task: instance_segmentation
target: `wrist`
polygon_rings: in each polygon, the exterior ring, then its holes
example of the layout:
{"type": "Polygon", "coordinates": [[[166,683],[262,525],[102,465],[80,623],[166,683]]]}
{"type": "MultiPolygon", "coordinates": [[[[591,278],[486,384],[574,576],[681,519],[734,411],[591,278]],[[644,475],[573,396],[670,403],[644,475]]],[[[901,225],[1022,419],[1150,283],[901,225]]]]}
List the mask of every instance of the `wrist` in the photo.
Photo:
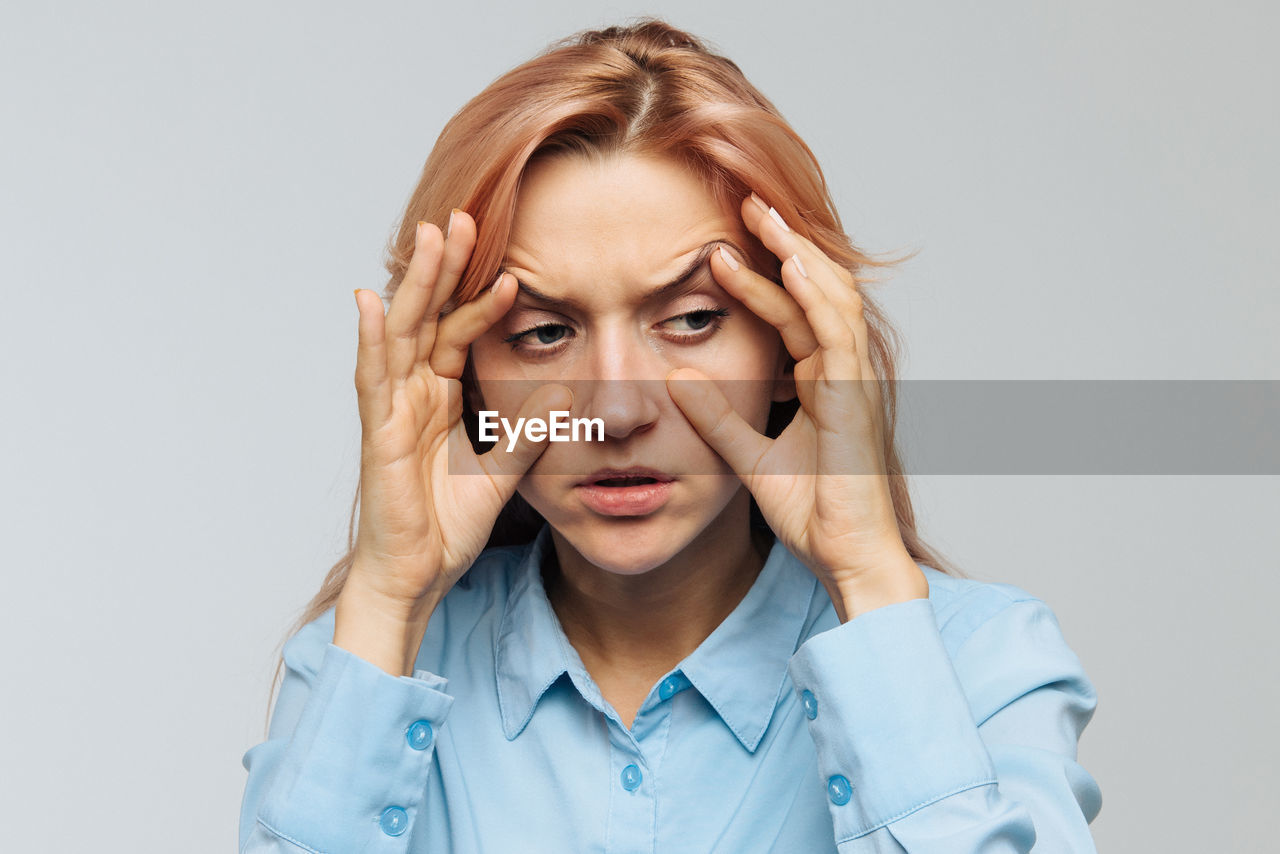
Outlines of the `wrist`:
{"type": "Polygon", "coordinates": [[[885,606],[929,597],[928,581],[920,567],[905,553],[879,566],[874,571],[862,573],[849,580],[843,580],[837,583],[832,598],[842,623],[847,622],[864,613],[885,606]]]}
{"type": "Polygon", "coordinates": [[[338,598],[335,608],[335,626],[333,643],[361,657],[393,675],[412,675],[418,652],[436,602],[426,599],[408,603],[389,597],[365,586],[356,578],[349,578],[338,598]]]}

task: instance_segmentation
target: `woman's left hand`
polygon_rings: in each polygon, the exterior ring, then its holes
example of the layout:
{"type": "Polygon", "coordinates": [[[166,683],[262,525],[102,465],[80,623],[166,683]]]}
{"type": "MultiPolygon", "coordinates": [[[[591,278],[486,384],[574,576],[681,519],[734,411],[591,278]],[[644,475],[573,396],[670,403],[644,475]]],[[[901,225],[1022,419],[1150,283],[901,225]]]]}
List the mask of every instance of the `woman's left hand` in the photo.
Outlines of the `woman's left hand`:
{"type": "Polygon", "coordinates": [[[744,224],[781,260],[785,292],[726,253],[713,252],[712,273],[725,290],[749,309],[778,328],[795,362],[794,376],[801,407],[779,438],[769,439],[740,417],[712,380],[693,368],[679,368],[667,376],[668,392],[702,437],[744,481],[772,530],[795,556],[812,569],[829,593],[842,621],[880,606],[928,596],[928,582],[905,548],[897,523],[886,472],[880,388],[869,358],[862,302],[851,275],[804,238],[789,229],[779,215],[753,195],[742,202],[744,224]]]}

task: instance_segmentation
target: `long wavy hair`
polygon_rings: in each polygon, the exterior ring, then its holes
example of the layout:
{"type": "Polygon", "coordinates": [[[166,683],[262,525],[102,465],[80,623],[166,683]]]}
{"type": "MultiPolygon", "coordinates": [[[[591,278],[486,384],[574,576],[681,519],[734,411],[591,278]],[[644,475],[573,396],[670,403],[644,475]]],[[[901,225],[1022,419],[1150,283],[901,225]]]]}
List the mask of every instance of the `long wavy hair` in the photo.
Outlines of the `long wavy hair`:
{"type": "MultiPolygon", "coordinates": [[[[387,245],[385,300],[394,294],[411,259],[417,221],[434,222],[443,229],[454,206],[467,211],[476,221],[478,240],[468,267],[444,312],[477,297],[496,276],[505,254],[522,176],[530,164],[545,156],[635,154],[671,157],[691,170],[724,208],[736,212],[741,199],[753,191],[778,210],[788,224],[851,273],[862,297],[871,362],[883,386],[884,451],[893,505],[904,545],[914,560],[957,576],[962,573],[920,538],[895,440],[897,333],[865,287],[877,281],[871,271],[894,266],[907,258],[875,258],[856,248],[845,234],[822,171],[812,151],[732,60],[713,52],[705,41],[655,18],[641,18],[628,25],[580,32],[553,44],[533,58],[502,75],[460,109],[445,126],[427,160],[402,219],[387,245]]],[[[334,606],[353,562],[359,494],[358,485],[350,514],[347,552],[331,569],[290,634],[334,606]]],[[[516,493],[500,513],[489,539],[489,547],[528,542],[542,525],[542,517],[516,493]]],[[[781,285],[781,262],[749,233],[745,251],[755,271],[781,285]]],[[[766,434],[775,438],[790,421],[799,403],[774,403],[766,434]]],[[[465,389],[475,389],[469,362],[462,378],[465,389]]],[[[753,500],[752,524],[764,524],[753,500]]]]}

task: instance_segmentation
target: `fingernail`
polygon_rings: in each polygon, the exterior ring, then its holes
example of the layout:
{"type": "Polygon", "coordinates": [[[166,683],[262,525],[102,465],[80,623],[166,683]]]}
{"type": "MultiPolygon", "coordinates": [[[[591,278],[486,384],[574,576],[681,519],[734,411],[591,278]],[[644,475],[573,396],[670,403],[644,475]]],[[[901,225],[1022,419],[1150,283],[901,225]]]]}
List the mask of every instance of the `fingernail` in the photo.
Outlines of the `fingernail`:
{"type": "Polygon", "coordinates": [[[807,272],[797,254],[792,254],[791,259],[799,272],[803,278],[808,279],[807,272]]]}
{"type": "Polygon", "coordinates": [[[769,208],[757,194],[753,191],[750,196],[751,200],[759,207],[762,212],[766,212],[769,208]]]}
{"type": "Polygon", "coordinates": [[[416,228],[415,235],[415,240],[420,239],[425,223],[424,221],[418,221],[416,228]]]}
{"type": "Polygon", "coordinates": [[[740,269],[740,265],[727,251],[723,245],[719,247],[720,254],[725,263],[735,272],[740,269]]]}
{"type": "Polygon", "coordinates": [[[446,240],[451,232],[451,230],[454,220],[454,216],[458,210],[455,208],[451,210],[448,221],[446,231],[446,240]]]}
{"type": "Polygon", "coordinates": [[[502,280],[502,277],[505,271],[500,271],[491,288],[491,293],[496,294],[497,291],[502,280]]]}
{"type": "Polygon", "coordinates": [[[769,214],[776,223],[787,232],[792,231],[777,211],[771,206],[768,211],[769,214]]]}
{"type": "Polygon", "coordinates": [[[353,290],[353,293],[356,297],[358,301],[358,295],[361,289],[357,288],[353,290]]]}

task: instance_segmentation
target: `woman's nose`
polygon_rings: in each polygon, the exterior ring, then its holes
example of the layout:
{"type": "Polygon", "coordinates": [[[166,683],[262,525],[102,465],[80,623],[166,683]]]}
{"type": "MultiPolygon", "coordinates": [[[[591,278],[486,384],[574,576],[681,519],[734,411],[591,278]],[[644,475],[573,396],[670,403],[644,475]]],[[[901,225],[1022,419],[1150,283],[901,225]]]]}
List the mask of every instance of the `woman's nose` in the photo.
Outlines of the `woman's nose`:
{"type": "Polygon", "coordinates": [[[622,343],[615,339],[604,343],[591,357],[591,379],[587,381],[586,417],[603,419],[605,435],[618,439],[645,430],[657,420],[662,409],[659,399],[668,397],[664,378],[670,367],[653,349],[635,342],[622,343]]]}

